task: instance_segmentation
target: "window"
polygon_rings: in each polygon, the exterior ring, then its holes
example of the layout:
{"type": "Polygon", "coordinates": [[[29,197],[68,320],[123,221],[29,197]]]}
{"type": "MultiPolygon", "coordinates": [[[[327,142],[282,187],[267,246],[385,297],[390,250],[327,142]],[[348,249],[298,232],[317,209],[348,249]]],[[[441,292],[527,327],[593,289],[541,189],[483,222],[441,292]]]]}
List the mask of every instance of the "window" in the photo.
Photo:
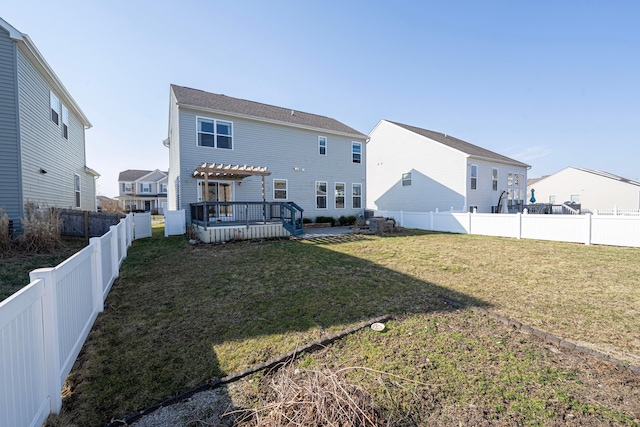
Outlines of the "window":
{"type": "Polygon", "coordinates": [[[471,173],[470,177],[471,177],[470,181],[471,189],[476,189],[477,187],[477,177],[478,169],[477,165],[471,165],[471,173]]]}
{"type": "Polygon", "coordinates": [[[232,149],[232,123],[218,120],[197,117],[197,142],[198,146],[227,149],[232,149]]]}
{"type": "Polygon", "coordinates": [[[81,187],[80,176],[77,174],[75,174],[75,186],[74,184],[75,190],[75,207],[80,209],[81,205],[81,187]]]}
{"type": "Polygon", "coordinates": [[[50,91],[50,112],[51,110],[50,116],[51,120],[57,125],[59,125],[59,117],[60,103],[58,99],[54,93],[50,91]]]}
{"type": "Polygon", "coordinates": [[[508,176],[508,187],[513,187],[513,173],[509,173],[508,176]]]}
{"type": "Polygon", "coordinates": [[[343,183],[338,183],[336,182],[334,186],[335,186],[335,208],[338,209],[344,209],[345,207],[345,184],[343,183]]]}
{"type": "Polygon", "coordinates": [[[493,168],[492,171],[492,189],[495,191],[499,190],[498,189],[498,170],[497,168],[493,168]]]}
{"type": "Polygon", "coordinates": [[[327,138],[323,136],[319,136],[318,139],[318,150],[319,155],[327,156],[326,155],[327,151],[327,138]]]}
{"type": "Polygon", "coordinates": [[[327,182],[316,181],[316,209],[327,209],[327,182]]]}
{"type": "Polygon", "coordinates": [[[478,207],[477,205],[471,205],[469,208],[469,212],[473,213],[477,213],[478,207]]]}
{"type": "Polygon", "coordinates": [[[122,186],[123,192],[131,193],[132,191],[132,184],[130,183],[123,183],[122,186]]]}
{"type": "Polygon", "coordinates": [[[361,143],[353,142],[352,143],[352,162],[355,163],[361,163],[361,143]]]}
{"type": "Polygon", "coordinates": [[[402,186],[411,186],[411,173],[403,173],[402,176],[402,186]]]}
{"type": "Polygon", "coordinates": [[[287,199],[287,180],[285,179],[274,179],[273,182],[273,196],[274,200],[279,199],[287,199]]]}
{"type": "Polygon", "coordinates": [[[160,186],[160,193],[167,193],[167,183],[163,183],[159,184],[160,186]]]}
{"type": "Polygon", "coordinates": [[[549,195],[549,202],[550,204],[554,204],[556,201],[556,196],[554,195],[549,195]]]}
{"type": "Polygon", "coordinates": [[[144,193],[151,193],[151,184],[149,183],[142,183],[140,184],[141,192],[144,193]]]}
{"type": "Polygon", "coordinates": [[[362,184],[354,184],[356,183],[352,184],[352,199],[353,207],[354,209],[358,209],[362,207],[362,184]]]}
{"type": "Polygon", "coordinates": [[[68,139],[68,110],[62,103],[62,111],[61,109],[62,115],[62,136],[66,139],[68,139]]]}
{"type": "Polygon", "coordinates": [[[570,201],[574,203],[580,203],[580,195],[578,194],[574,194],[570,196],[570,201]]]}

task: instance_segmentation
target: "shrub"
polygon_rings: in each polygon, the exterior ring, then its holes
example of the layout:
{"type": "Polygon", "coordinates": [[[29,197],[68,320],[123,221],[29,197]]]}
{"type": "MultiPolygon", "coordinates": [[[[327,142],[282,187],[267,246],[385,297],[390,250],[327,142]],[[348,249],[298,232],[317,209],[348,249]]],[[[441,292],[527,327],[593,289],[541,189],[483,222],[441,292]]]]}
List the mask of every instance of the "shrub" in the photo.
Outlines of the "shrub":
{"type": "Polygon", "coordinates": [[[0,210],[0,251],[3,252],[7,251],[11,246],[13,242],[12,241],[9,228],[9,219],[7,214],[2,207],[0,210]]]}
{"type": "Polygon", "coordinates": [[[36,209],[32,203],[27,203],[25,216],[22,222],[23,229],[23,233],[20,237],[19,243],[26,252],[50,252],[59,247],[62,243],[60,234],[61,224],[60,214],[55,210],[47,208],[43,209],[36,209]]]}
{"type": "Polygon", "coordinates": [[[338,219],[338,223],[343,226],[350,225],[355,225],[356,221],[357,221],[357,217],[353,215],[349,216],[345,216],[343,215],[338,219]]]}
{"type": "Polygon", "coordinates": [[[334,217],[328,216],[320,216],[316,217],[316,223],[331,223],[331,226],[334,226],[336,222],[336,220],[334,217]]]}
{"type": "Polygon", "coordinates": [[[308,224],[313,223],[313,220],[310,218],[304,217],[302,220],[303,224],[308,224]]]}

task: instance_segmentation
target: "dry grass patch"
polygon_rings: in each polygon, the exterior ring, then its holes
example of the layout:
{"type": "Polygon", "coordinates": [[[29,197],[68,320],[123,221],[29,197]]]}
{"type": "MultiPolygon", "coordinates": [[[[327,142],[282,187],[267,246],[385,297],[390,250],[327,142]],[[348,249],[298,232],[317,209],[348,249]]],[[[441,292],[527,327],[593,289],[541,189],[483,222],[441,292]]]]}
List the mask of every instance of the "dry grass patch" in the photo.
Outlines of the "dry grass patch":
{"type": "MultiPolygon", "coordinates": [[[[281,241],[229,243],[225,245],[189,245],[183,237],[161,238],[162,229],[154,229],[154,237],[134,242],[113,289],[68,380],[62,415],[51,419],[50,425],[99,425],[126,416],[200,384],[283,354],[302,344],[376,316],[387,313],[422,322],[423,335],[407,334],[384,343],[347,341],[335,357],[348,354],[358,359],[329,367],[364,366],[408,378],[434,374],[419,381],[441,385],[425,395],[406,385],[408,396],[421,396],[416,407],[392,394],[398,413],[439,408],[438,393],[449,391],[452,403],[468,395],[455,393],[455,388],[474,390],[483,408],[504,394],[511,396],[496,414],[517,412],[522,420],[545,420],[545,398],[566,399],[534,384],[545,381],[546,365],[538,365],[548,350],[516,351],[521,342],[512,339],[509,349],[495,343],[490,335],[479,348],[464,335],[477,329],[476,321],[466,321],[464,329],[445,335],[437,349],[425,350],[433,338],[425,328],[435,327],[426,319],[447,309],[439,294],[488,308],[568,339],[592,342],[595,348],[608,347],[616,355],[638,355],[640,294],[634,280],[640,272],[638,250],[429,233],[387,237],[369,236],[321,241],[281,241]],[[536,371],[531,387],[520,386],[528,371],[536,371]],[[488,373],[478,374],[477,364],[487,365],[488,373]],[[530,416],[518,406],[536,408],[530,416]],[[432,370],[434,359],[444,370],[432,370]],[[484,397],[482,387],[494,390],[484,397]],[[603,295],[611,301],[603,305],[603,295]]],[[[617,408],[609,419],[628,419],[633,410],[617,408]]],[[[619,397],[628,392],[619,380],[608,391],[619,397]]],[[[380,402],[390,398],[384,391],[364,387],[380,402]]],[[[572,396],[580,384],[572,381],[564,392],[572,396]]],[[[564,371],[554,375],[558,382],[567,381],[564,371]]],[[[362,386],[357,377],[347,376],[354,385],[362,386]]],[[[584,369],[588,377],[595,369],[590,364],[584,369]]],[[[469,410],[452,404],[448,410],[469,410]]],[[[390,332],[379,337],[395,336],[390,332]]]]}

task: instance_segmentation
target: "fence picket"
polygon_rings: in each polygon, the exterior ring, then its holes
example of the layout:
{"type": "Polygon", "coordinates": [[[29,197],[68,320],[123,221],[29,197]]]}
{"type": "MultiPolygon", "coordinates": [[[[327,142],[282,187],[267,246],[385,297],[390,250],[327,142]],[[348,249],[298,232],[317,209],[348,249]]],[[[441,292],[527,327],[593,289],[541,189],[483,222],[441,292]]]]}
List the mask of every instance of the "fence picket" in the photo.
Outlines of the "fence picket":
{"type": "Polygon", "coordinates": [[[50,413],[59,413],[62,407],[61,391],[63,383],[79,353],[94,322],[103,305],[111,285],[118,275],[119,269],[133,238],[133,222],[131,213],[114,226],[103,236],[90,239],[90,245],[55,267],[34,270],[30,273],[31,283],[12,296],[0,303],[0,336],[3,340],[0,349],[0,357],[5,363],[0,364],[0,395],[12,398],[0,398],[0,425],[23,426],[42,425],[50,413]]]}

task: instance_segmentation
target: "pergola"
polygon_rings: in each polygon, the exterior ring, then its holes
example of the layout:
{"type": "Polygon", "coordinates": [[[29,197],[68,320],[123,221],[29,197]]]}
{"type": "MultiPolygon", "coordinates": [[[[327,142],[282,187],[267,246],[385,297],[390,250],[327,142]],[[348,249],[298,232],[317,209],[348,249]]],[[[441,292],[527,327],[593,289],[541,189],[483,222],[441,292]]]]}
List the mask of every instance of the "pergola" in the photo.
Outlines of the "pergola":
{"type": "Polygon", "coordinates": [[[204,163],[197,167],[193,173],[193,177],[203,179],[205,188],[204,192],[205,202],[208,202],[208,179],[241,181],[243,179],[252,176],[262,176],[262,194],[263,202],[265,199],[265,176],[271,175],[267,167],[259,166],[236,165],[228,164],[204,163]]]}

